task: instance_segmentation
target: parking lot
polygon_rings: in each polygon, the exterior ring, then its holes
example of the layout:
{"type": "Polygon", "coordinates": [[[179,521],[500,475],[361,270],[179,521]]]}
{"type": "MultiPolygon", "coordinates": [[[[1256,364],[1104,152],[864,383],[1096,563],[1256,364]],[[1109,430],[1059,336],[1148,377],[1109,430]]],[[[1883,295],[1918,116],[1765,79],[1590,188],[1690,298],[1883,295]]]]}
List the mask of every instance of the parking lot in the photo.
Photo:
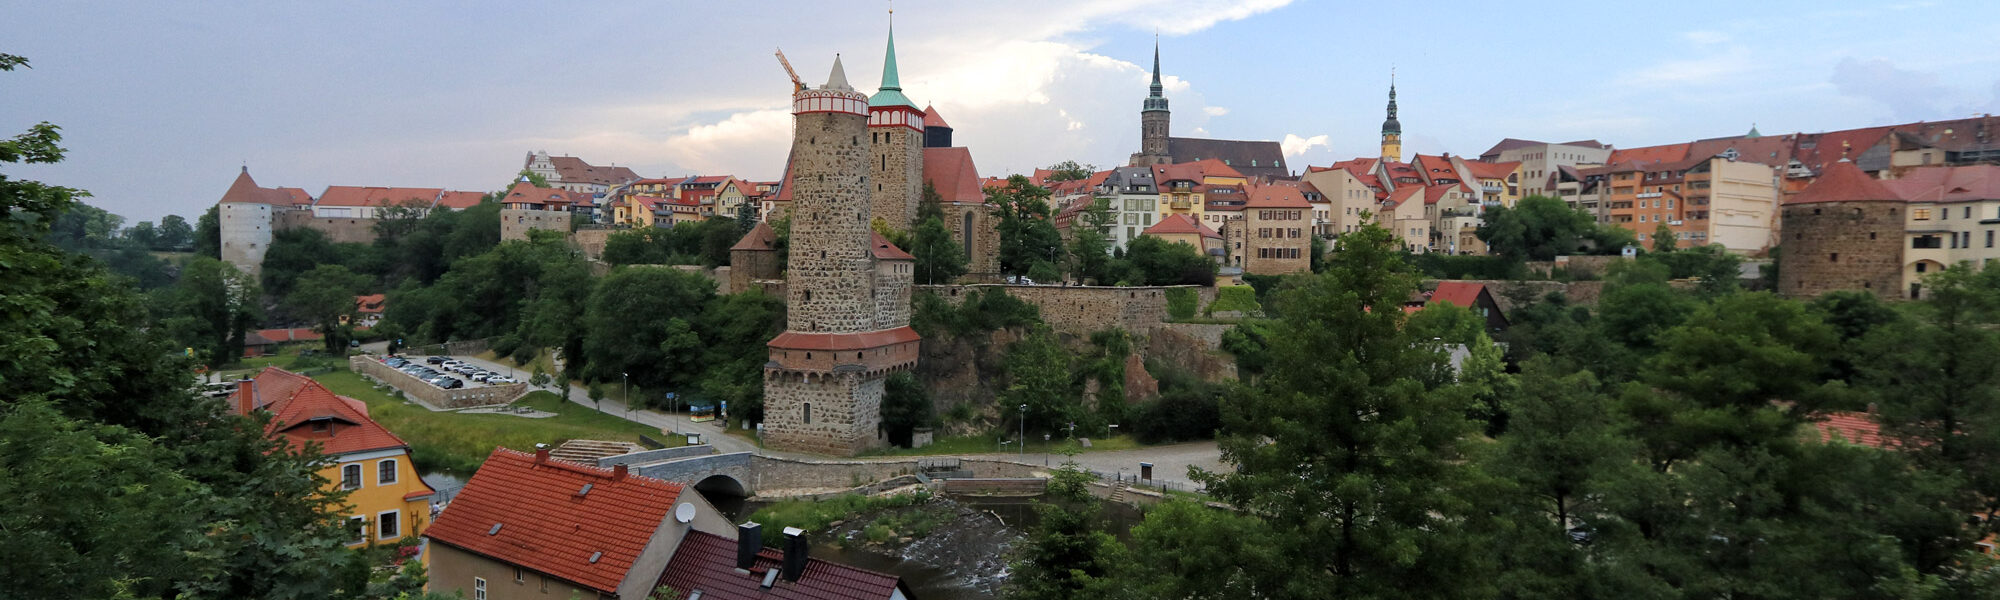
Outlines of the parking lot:
{"type": "Polygon", "coordinates": [[[384,364],[410,375],[440,389],[462,389],[477,388],[500,384],[519,383],[517,379],[445,356],[390,356],[381,359],[384,364]]]}

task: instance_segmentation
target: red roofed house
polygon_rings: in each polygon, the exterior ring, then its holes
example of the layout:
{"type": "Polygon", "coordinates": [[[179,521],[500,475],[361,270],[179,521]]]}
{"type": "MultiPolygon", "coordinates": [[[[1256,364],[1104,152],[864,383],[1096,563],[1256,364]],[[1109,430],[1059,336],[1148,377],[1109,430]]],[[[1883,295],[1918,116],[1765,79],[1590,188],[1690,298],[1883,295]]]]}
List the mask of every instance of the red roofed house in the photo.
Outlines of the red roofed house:
{"type": "Polygon", "coordinates": [[[1273,275],[1310,272],[1311,232],[1310,217],[1313,207],[1297,187],[1281,185],[1258,185],[1249,187],[1246,193],[1248,198],[1242,208],[1243,219],[1229,223],[1231,227],[1241,226],[1246,247],[1232,253],[1233,261],[1248,274],[1273,275]]]}
{"type": "Polygon", "coordinates": [[[1173,214],[1163,218],[1160,222],[1144,230],[1143,235],[1160,238],[1164,241],[1189,245],[1204,255],[1215,256],[1219,262],[1226,253],[1223,235],[1201,223],[1194,221],[1192,217],[1184,214],[1173,214]]]}
{"type": "Polygon", "coordinates": [[[577,157],[563,156],[551,157],[545,150],[529,154],[523,169],[542,176],[549,185],[570,191],[591,194],[604,194],[612,187],[630,183],[641,178],[628,167],[600,167],[591,165],[577,157]]]}
{"type": "Polygon", "coordinates": [[[1377,159],[1356,159],[1337,163],[1328,167],[1308,167],[1308,171],[1301,179],[1319,191],[1328,204],[1328,218],[1323,222],[1314,222],[1315,233],[1328,238],[1355,231],[1366,221],[1361,217],[1380,213],[1380,201],[1385,193],[1373,171],[1377,159]]]}
{"type": "Polygon", "coordinates": [[[355,530],[351,545],[395,542],[423,534],[432,516],[430,501],[435,492],[422,481],[413,464],[408,444],[371,419],[364,402],[336,395],[309,377],[272,367],[240,383],[231,408],[236,414],[247,415],[259,410],[272,415],[265,429],[268,435],[285,438],[294,448],[317,446],[322,456],[320,475],[348,494],[341,509],[355,530]]]}
{"type": "Polygon", "coordinates": [[[356,305],[357,325],[363,327],[372,327],[378,323],[382,317],[385,305],[386,296],[382,294],[356,296],[356,305]]]}
{"type": "MultiPolygon", "coordinates": [[[[760,524],[744,523],[733,539],[700,531],[689,532],[657,583],[678,593],[669,600],[799,600],[907,600],[912,595],[897,576],[860,569],[811,557],[807,540],[799,535],[786,535],[784,549],[763,548],[760,524]]],[[[786,534],[800,533],[795,529],[787,529],[786,534]]]]}
{"type": "Polygon", "coordinates": [[[269,355],[274,353],[278,347],[288,343],[303,342],[321,342],[324,335],[310,328],[291,328],[289,329],[269,329],[257,330],[246,333],[246,342],[244,355],[248,357],[269,355]]]}
{"type": "Polygon", "coordinates": [[[323,218],[355,218],[366,219],[381,218],[383,209],[394,206],[408,206],[421,210],[428,210],[434,207],[445,192],[442,188],[413,188],[346,186],[329,186],[313,206],[313,216],[323,218]]]}
{"type": "Polygon", "coordinates": [[[1382,224],[1401,240],[1406,251],[1423,252],[1429,248],[1432,222],[1425,213],[1425,189],[1418,185],[1404,185],[1389,193],[1376,212],[1375,222],[1382,224]]]}
{"type": "Polygon", "coordinates": [[[1439,282],[1437,286],[1429,295],[1425,303],[1425,307],[1443,304],[1450,304],[1468,309],[1485,320],[1487,332],[1496,333],[1507,328],[1508,322],[1489,290],[1482,284],[1470,282],[1448,280],[1439,282]]]}
{"type": "Polygon", "coordinates": [[[429,591],[479,599],[647,598],[686,539],[696,531],[733,538],[736,529],[713,506],[685,485],[630,473],[623,464],[608,469],[550,458],[546,448],[531,454],[497,447],[424,535],[432,542],[429,591]]]}

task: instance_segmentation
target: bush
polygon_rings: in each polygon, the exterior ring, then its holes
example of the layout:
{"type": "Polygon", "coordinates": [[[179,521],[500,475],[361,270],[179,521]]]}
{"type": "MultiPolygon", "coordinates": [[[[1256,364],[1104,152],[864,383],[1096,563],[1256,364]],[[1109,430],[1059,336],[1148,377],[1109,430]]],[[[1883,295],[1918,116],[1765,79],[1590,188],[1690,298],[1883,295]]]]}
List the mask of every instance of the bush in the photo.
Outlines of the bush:
{"type": "Polygon", "coordinates": [[[1217,299],[1209,305],[1206,311],[1209,315],[1219,311],[1237,311],[1246,316],[1252,315],[1261,311],[1261,307],[1257,300],[1256,290],[1250,286],[1223,286],[1218,288],[1217,299]]]}
{"type": "Polygon", "coordinates": [[[932,293],[921,292],[914,298],[911,324],[923,337],[933,337],[940,333],[963,336],[1012,327],[1021,327],[1040,322],[1039,310],[1036,306],[1010,296],[1000,287],[973,288],[957,307],[932,293]]]}
{"type": "Polygon", "coordinates": [[[1182,320],[1194,317],[1198,309],[1199,297],[1197,292],[1190,288],[1174,288],[1166,290],[1167,308],[1170,318],[1177,320],[1182,320]]]}
{"type": "Polygon", "coordinates": [[[1527,275],[1525,264],[1513,258],[1504,256],[1466,256],[1435,253],[1426,253],[1407,256],[1407,261],[1428,277],[1453,280],[1472,279],[1504,280],[1525,279],[1527,275]]]}
{"type": "Polygon", "coordinates": [[[1132,424],[1132,432],[1142,443],[1156,443],[1211,439],[1221,421],[1219,404],[1226,389],[1224,385],[1203,381],[1186,371],[1162,362],[1153,361],[1148,363],[1148,370],[1158,378],[1161,394],[1158,399],[1135,407],[1136,418],[1132,424]]]}

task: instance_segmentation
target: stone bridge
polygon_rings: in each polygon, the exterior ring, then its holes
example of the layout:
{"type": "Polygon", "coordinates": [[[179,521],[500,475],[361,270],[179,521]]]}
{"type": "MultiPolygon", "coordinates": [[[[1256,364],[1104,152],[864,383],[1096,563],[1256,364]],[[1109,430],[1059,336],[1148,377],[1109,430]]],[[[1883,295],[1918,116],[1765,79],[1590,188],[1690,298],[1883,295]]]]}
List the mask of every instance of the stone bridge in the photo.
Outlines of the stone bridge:
{"type": "MultiPolygon", "coordinates": [[[[597,466],[607,468],[621,464],[640,475],[686,484],[709,496],[791,496],[861,488],[880,482],[935,469],[935,457],[844,460],[819,460],[760,455],[752,452],[716,453],[711,445],[685,447],[643,451],[598,459],[597,466]]],[[[1016,462],[988,459],[950,459],[957,477],[994,478],[1031,478],[1044,476],[1045,467],[1016,462]]]]}

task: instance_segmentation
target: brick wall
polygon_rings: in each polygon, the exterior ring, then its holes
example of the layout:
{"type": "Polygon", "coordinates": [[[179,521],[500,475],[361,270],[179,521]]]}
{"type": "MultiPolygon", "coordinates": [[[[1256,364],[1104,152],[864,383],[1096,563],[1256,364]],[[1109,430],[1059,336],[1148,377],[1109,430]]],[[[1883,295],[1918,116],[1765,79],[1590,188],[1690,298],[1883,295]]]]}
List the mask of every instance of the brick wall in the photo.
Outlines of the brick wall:
{"type": "Polygon", "coordinates": [[[398,389],[408,396],[419,400],[432,406],[451,409],[509,404],[527,392],[526,383],[505,384],[494,386],[471,387],[449,390],[442,389],[388,366],[369,356],[352,356],[350,360],[350,368],[360,374],[398,389]]]}
{"type": "Polygon", "coordinates": [[[1039,307],[1044,321],[1056,332],[1083,335],[1116,326],[1137,335],[1144,335],[1167,320],[1165,286],[1127,287],[975,284],[919,286],[919,290],[930,292],[956,305],[972,291],[989,287],[1002,287],[1009,295],[1039,307]]]}

